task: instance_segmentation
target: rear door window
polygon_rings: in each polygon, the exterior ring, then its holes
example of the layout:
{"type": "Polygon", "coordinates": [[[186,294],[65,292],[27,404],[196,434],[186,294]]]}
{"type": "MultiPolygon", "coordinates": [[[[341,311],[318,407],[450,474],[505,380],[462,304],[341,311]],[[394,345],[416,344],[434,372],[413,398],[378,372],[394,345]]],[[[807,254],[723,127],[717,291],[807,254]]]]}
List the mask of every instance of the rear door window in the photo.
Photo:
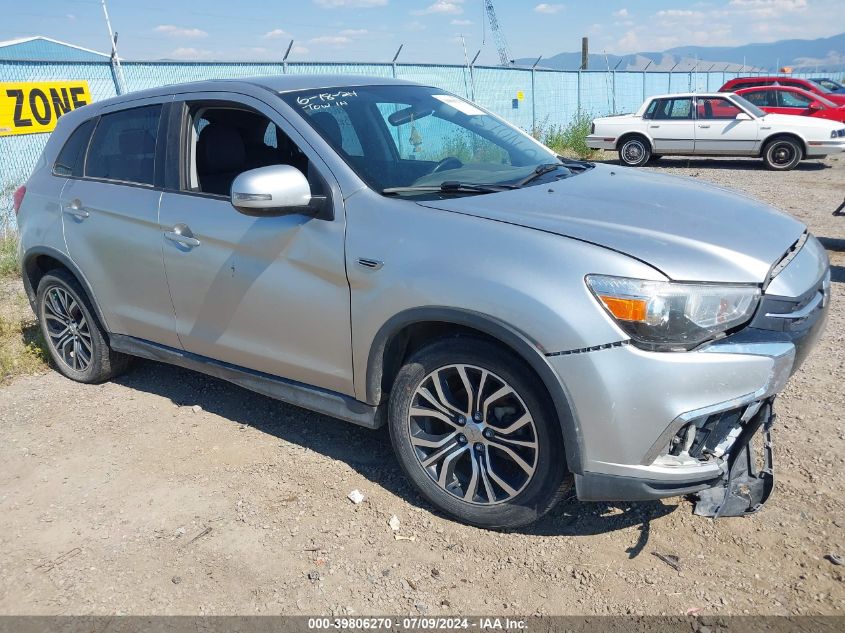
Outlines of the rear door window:
{"type": "Polygon", "coordinates": [[[58,176],[69,177],[82,177],[84,168],[85,156],[94,127],[95,119],[89,119],[77,127],[70,136],[59,153],[53,168],[53,173],[58,176]]]}
{"type": "Polygon", "coordinates": [[[691,98],[680,98],[676,99],[662,99],[655,110],[652,118],[658,120],[684,120],[691,119],[693,111],[691,98]]]}
{"type": "Polygon", "coordinates": [[[772,90],[761,89],[745,93],[741,96],[758,107],[777,107],[776,91],[772,90]]]}
{"type": "Polygon", "coordinates": [[[156,104],[107,114],[101,117],[92,138],[85,166],[85,176],[134,184],[153,185],[155,176],[155,161],[156,141],[162,104],[156,104]]]}

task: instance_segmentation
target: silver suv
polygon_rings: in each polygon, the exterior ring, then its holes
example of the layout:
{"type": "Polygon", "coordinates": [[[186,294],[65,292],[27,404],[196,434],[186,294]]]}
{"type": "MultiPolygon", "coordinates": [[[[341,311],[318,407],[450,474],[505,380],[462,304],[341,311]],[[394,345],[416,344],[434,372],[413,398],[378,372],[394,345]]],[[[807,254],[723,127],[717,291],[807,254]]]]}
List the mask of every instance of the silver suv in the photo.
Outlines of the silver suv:
{"type": "Polygon", "coordinates": [[[697,492],[697,513],[713,516],[751,513],[767,499],[773,483],[769,444],[773,399],[805,357],[824,326],[830,281],[827,254],[801,223],[750,199],[695,181],[564,159],[485,109],[437,88],[386,79],[286,76],[163,87],[103,101],[63,115],[18,200],[24,282],[58,370],[73,380],[92,384],[111,379],[133,355],[195,369],[281,400],[373,429],[387,423],[398,462],[425,498],[442,511],[478,526],[506,528],[527,524],[544,514],[573,487],[583,500],[644,500],[697,492]]]}

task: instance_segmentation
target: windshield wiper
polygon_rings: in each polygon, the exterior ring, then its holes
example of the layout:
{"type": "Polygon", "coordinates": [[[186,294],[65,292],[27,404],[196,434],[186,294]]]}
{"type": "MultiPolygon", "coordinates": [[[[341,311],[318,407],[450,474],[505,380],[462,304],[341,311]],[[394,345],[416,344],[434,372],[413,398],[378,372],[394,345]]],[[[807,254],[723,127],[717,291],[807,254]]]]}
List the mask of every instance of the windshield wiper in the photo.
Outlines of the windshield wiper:
{"type": "Polygon", "coordinates": [[[558,169],[568,169],[566,165],[562,163],[550,163],[538,165],[530,175],[515,183],[515,187],[522,187],[540,177],[558,169]]]}
{"type": "Polygon", "coordinates": [[[424,185],[400,187],[394,187],[383,189],[381,194],[392,195],[397,195],[405,193],[467,193],[474,194],[495,193],[517,188],[517,185],[504,185],[463,183],[455,181],[447,181],[437,185],[424,185]]]}
{"type": "Polygon", "coordinates": [[[579,172],[594,168],[595,164],[594,162],[579,160],[569,159],[562,156],[558,156],[558,158],[564,166],[571,170],[575,170],[579,172]]]}

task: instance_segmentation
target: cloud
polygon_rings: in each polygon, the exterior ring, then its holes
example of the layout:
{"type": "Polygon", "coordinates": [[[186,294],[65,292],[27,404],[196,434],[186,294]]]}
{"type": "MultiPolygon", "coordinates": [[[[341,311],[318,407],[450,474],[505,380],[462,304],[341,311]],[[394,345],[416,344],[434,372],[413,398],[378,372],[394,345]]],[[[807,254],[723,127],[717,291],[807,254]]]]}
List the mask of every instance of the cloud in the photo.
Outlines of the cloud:
{"type": "Polygon", "coordinates": [[[325,9],[344,8],[371,8],[385,6],[388,4],[388,0],[313,0],[315,4],[325,9]]]}
{"type": "Polygon", "coordinates": [[[292,48],[291,53],[294,54],[303,55],[308,54],[309,50],[308,48],[303,46],[297,45],[296,45],[292,48]]]}
{"type": "Polygon", "coordinates": [[[436,0],[435,2],[424,9],[411,12],[415,15],[438,14],[459,14],[463,13],[463,9],[461,5],[464,0],[436,0]]]}
{"type": "Polygon", "coordinates": [[[165,34],[172,37],[195,38],[203,38],[208,36],[207,32],[197,28],[193,28],[181,27],[173,25],[160,25],[152,29],[156,32],[165,34]]]}
{"type": "Polygon", "coordinates": [[[354,37],[358,37],[363,36],[369,34],[369,31],[366,29],[345,29],[339,32],[340,36],[354,37]]]}
{"type": "Polygon", "coordinates": [[[284,37],[288,37],[288,33],[282,29],[278,28],[265,33],[263,37],[267,39],[272,39],[284,37]]]}
{"type": "Polygon", "coordinates": [[[346,36],[339,35],[337,36],[322,36],[313,38],[307,41],[310,44],[320,46],[342,47],[352,42],[352,39],[346,36]]]}
{"type": "Polygon", "coordinates": [[[170,53],[169,57],[176,59],[183,59],[187,60],[196,59],[207,59],[212,55],[211,51],[189,47],[179,47],[170,53]]]}
{"type": "Polygon", "coordinates": [[[419,21],[411,21],[413,22],[406,23],[404,27],[406,31],[416,32],[426,30],[426,25],[419,21]]]}
{"type": "Polygon", "coordinates": [[[612,16],[619,18],[626,18],[630,15],[627,9],[625,8],[620,9],[620,10],[613,12],[612,16]]]}
{"type": "Polygon", "coordinates": [[[661,10],[656,13],[656,16],[663,18],[700,18],[705,17],[703,13],[698,11],[674,9],[667,10],[661,10]]]}
{"type": "Polygon", "coordinates": [[[787,13],[793,13],[802,12],[806,10],[808,6],[808,0],[731,0],[728,6],[745,15],[757,18],[777,18],[782,16],[787,13]]]}
{"type": "Polygon", "coordinates": [[[76,15],[71,13],[67,13],[69,14],[66,14],[66,18],[70,21],[75,21],[76,19],[76,15]]]}
{"type": "Polygon", "coordinates": [[[538,13],[549,14],[554,14],[558,13],[564,9],[564,5],[560,4],[553,4],[541,3],[534,7],[534,11],[538,13]]]}
{"type": "Polygon", "coordinates": [[[452,25],[459,26],[468,26],[473,24],[474,23],[470,20],[462,19],[454,19],[450,21],[451,26],[452,25]]]}

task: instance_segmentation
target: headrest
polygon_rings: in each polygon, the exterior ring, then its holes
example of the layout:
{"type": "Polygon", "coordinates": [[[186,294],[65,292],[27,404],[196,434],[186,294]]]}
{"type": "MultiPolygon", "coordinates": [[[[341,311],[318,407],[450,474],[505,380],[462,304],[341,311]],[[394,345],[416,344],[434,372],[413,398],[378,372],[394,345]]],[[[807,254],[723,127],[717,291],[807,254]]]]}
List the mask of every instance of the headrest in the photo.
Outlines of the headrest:
{"type": "Polygon", "coordinates": [[[130,129],[120,133],[118,137],[118,146],[121,154],[137,155],[146,154],[155,154],[155,140],[148,130],[142,129],[130,129]]]}
{"type": "Polygon", "coordinates": [[[314,126],[321,130],[332,144],[338,149],[342,149],[342,133],[337,119],[330,114],[325,112],[318,112],[311,116],[314,126]]]}
{"type": "Polygon", "coordinates": [[[201,130],[198,142],[198,147],[204,162],[204,171],[211,173],[221,173],[242,170],[244,165],[246,156],[244,142],[236,128],[221,124],[211,123],[201,130]]]}

